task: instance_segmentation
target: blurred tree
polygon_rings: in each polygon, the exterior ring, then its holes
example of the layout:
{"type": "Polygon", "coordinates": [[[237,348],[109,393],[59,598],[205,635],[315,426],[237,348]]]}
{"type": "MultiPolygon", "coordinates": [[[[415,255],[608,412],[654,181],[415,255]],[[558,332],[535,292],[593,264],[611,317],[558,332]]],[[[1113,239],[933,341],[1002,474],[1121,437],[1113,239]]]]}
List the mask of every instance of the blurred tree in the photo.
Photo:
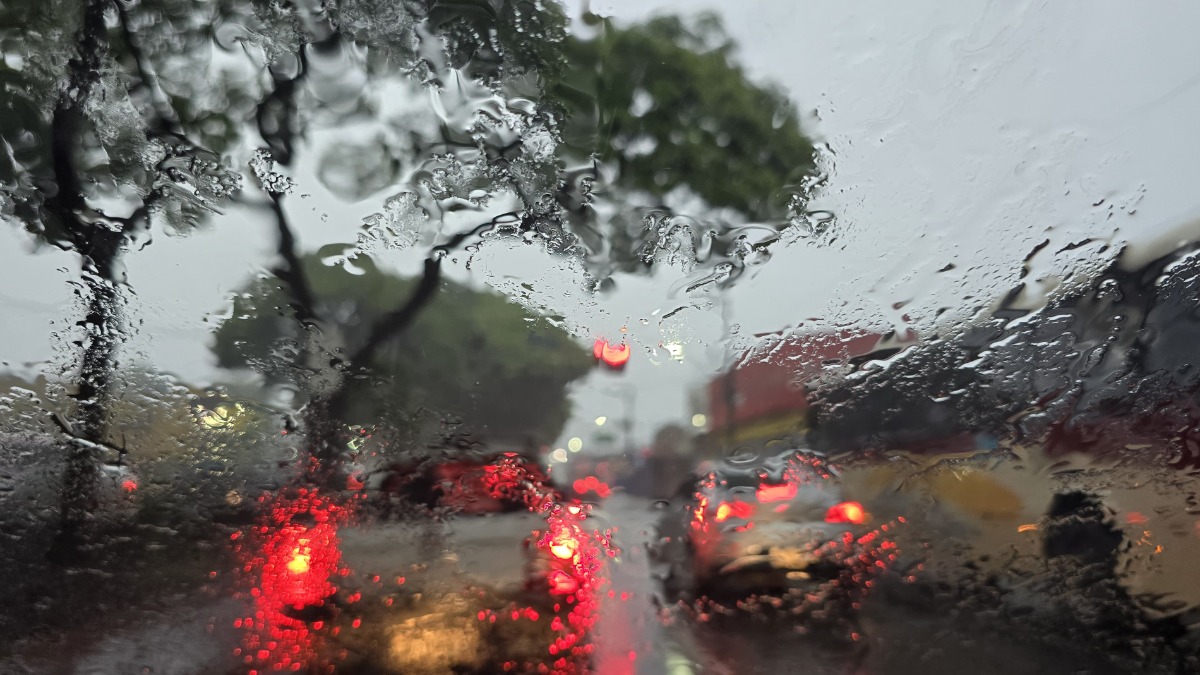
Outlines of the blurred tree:
{"type": "MultiPolygon", "coordinates": [[[[471,290],[449,281],[441,281],[439,292],[406,330],[386,339],[362,365],[371,373],[370,377],[346,378],[339,422],[373,424],[376,420],[410,416],[422,407],[462,421],[462,429],[501,441],[549,443],[558,435],[570,411],[564,387],[588,371],[591,358],[567,333],[527,314],[522,308],[499,295],[471,290]]],[[[302,270],[310,281],[316,313],[327,318],[322,324],[328,342],[344,345],[333,354],[354,354],[369,340],[371,329],[393,308],[409,298],[419,282],[385,273],[364,257],[328,266],[318,254],[301,257],[302,270]]],[[[307,339],[300,325],[289,317],[287,292],[276,280],[268,278],[254,281],[235,302],[234,317],[218,328],[213,348],[223,368],[255,367],[277,382],[294,383],[291,350],[307,339]]]]}
{"type": "MultiPolygon", "coordinates": [[[[713,14],[701,14],[689,20],[674,16],[659,16],[642,23],[622,26],[586,14],[597,35],[589,40],[573,35],[562,43],[566,66],[547,85],[547,103],[563,113],[564,160],[575,167],[590,159],[593,170],[567,176],[559,198],[572,229],[588,249],[591,273],[603,278],[613,271],[638,272],[656,264],[662,251],[679,251],[667,259],[722,261],[737,254],[737,227],[745,222],[765,223],[774,234],[792,225],[791,218],[801,212],[815,181],[814,147],[801,128],[796,108],[781,90],[753,83],[735,59],[736,47],[713,14]],[[617,207],[602,215],[593,207],[607,200],[617,207]],[[666,203],[687,204],[685,213],[672,213],[666,203]]],[[[769,244],[778,234],[759,235],[755,244],[769,244]]]]}
{"type": "Polygon", "coordinates": [[[111,0],[89,0],[85,2],[12,2],[0,7],[0,44],[5,52],[0,77],[5,94],[0,114],[3,153],[0,157],[0,215],[19,221],[38,241],[78,253],[82,260],[85,315],[79,323],[81,356],[76,384],[77,413],[72,421],[56,417],[70,445],[63,486],[61,552],[70,554],[95,502],[99,452],[111,447],[108,430],[108,411],[118,347],[127,330],[122,314],[123,255],[144,237],[155,214],[176,215],[175,226],[187,228],[238,188],[239,178],[222,167],[217,156],[187,139],[142,56],[125,4],[111,0]],[[137,67],[126,71],[124,59],[132,60],[137,67]]]}
{"type": "Polygon", "coordinates": [[[585,253],[590,270],[602,279],[615,270],[637,273],[654,264],[656,252],[683,236],[683,257],[695,258],[709,235],[718,238],[720,247],[734,248],[736,236],[724,237],[744,222],[764,223],[775,234],[791,225],[790,217],[800,214],[817,178],[813,144],[803,131],[795,107],[781,90],[754,83],[735,60],[735,47],[714,15],[703,14],[690,20],[668,15],[624,27],[587,13],[588,37],[566,33],[567,18],[558,3],[500,3],[500,11],[484,3],[436,3],[429,15],[446,37],[448,67],[458,68],[497,89],[509,101],[531,100],[533,108],[510,107],[478,117],[469,128],[440,127],[440,137],[417,143],[421,155],[449,151],[430,171],[478,179],[463,189],[432,191],[433,202],[455,208],[477,184],[511,189],[521,200],[522,231],[541,233],[557,252],[585,253]],[[665,206],[672,196],[695,212],[675,215],[665,206]]]}
{"type": "Polygon", "coordinates": [[[599,25],[599,35],[590,41],[573,36],[564,42],[564,54],[568,67],[548,92],[559,100],[570,118],[566,134],[571,148],[594,153],[598,161],[616,163],[621,184],[659,197],[684,186],[711,206],[733,208],[751,221],[784,217],[792,194],[813,167],[813,146],[801,129],[795,107],[781,90],[753,83],[735,60],[735,47],[715,15],[703,14],[688,22],[676,16],[662,16],[621,28],[606,19],[599,25]]]}
{"type": "MultiPolygon", "coordinates": [[[[377,191],[401,179],[415,214],[486,208],[489,194],[514,194],[520,202],[512,214],[469,231],[431,237],[425,217],[406,240],[434,239],[421,279],[386,296],[397,303],[364,316],[361,346],[342,355],[346,386],[301,382],[328,426],[351,399],[359,378],[382,357],[378,350],[411,329],[440,288],[449,296],[438,308],[449,316],[453,290],[440,280],[441,255],[475,240],[485,226],[543,239],[551,253],[583,254],[601,278],[614,269],[643,270],[677,237],[681,256],[694,260],[701,249],[737,228],[718,216],[686,227],[664,208],[649,222],[633,204],[657,206],[681,191],[748,221],[774,219],[776,231],[812,166],[812,146],[800,129],[796,112],[781,93],[752,83],[733,59],[734,46],[711,15],[689,22],[669,16],[622,28],[587,14],[596,38],[570,36],[563,4],[547,0],[345,0],[335,3],[280,3],[255,0],[89,0],[85,2],[17,0],[0,6],[0,85],[7,95],[0,104],[0,212],[46,242],[82,256],[87,307],[81,330],[77,420],[62,426],[74,449],[64,489],[63,523],[83,522],[98,449],[110,444],[107,417],[113,369],[125,331],[122,257],[159,225],[183,232],[198,226],[240,188],[241,174],[225,165],[227,155],[244,159],[258,147],[268,152],[251,165],[267,195],[279,235],[278,296],[308,335],[340,322],[318,304],[310,263],[302,263],[285,207],[289,179],[272,174],[271,163],[290,166],[311,120],[359,121],[376,113],[368,92],[389,78],[409,78],[445,93],[467,79],[477,88],[432,131],[410,128],[384,151],[325,166],[321,180],[362,196],[365,176],[377,191]],[[614,218],[596,211],[594,197],[609,189],[614,218]],[[472,98],[480,86],[496,96],[472,98]]],[[[292,367],[313,368],[320,354],[307,339],[294,348],[292,367]]],[[[431,351],[442,347],[435,332],[425,332],[431,351]]],[[[328,444],[328,434],[318,432],[314,445],[328,444]]],[[[479,400],[494,394],[479,384],[479,400]]]]}
{"type": "MultiPolygon", "coordinates": [[[[606,275],[612,268],[639,270],[653,262],[664,237],[686,237],[660,216],[657,231],[634,213],[610,219],[599,217],[589,202],[601,169],[568,170],[565,164],[585,157],[614,162],[621,174],[615,194],[639,193],[654,202],[683,187],[715,205],[742,212],[741,218],[780,217],[789,210],[798,182],[812,168],[812,150],[786,97],[751,83],[732,61],[732,46],[711,16],[689,25],[678,19],[661,19],[623,30],[604,23],[601,38],[588,41],[566,35],[567,17],[560,3],[526,1],[401,3],[385,9],[367,0],[356,0],[327,14],[298,12],[298,42],[279,41],[294,53],[291,61],[278,55],[268,67],[274,87],[263,97],[256,114],[259,133],[280,165],[289,165],[304,127],[303,105],[314,103],[328,114],[331,87],[347,78],[328,63],[344,63],[347,37],[379,48],[360,65],[369,80],[394,76],[398,62],[409,75],[440,90],[444,107],[431,134],[405,115],[365,144],[330,145],[318,174],[324,185],[353,201],[406,173],[405,187],[385,203],[384,213],[368,221],[360,244],[370,251],[428,240],[434,214],[485,209],[493,196],[507,192],[519,198],[517,210],[465,231],[435,237],[421,278],[390,310],[380,307],[373,325],[362,325],[363,345],[337,357],[346,371],[360,377],[375,364],[373,350],[408,330],[439,289],[442,255],[490,233],[541,238],[548,251],[603,259],[592,269],[606,275]],[[611,54],[629,49],[639,62],[634,79],[621,83],[631,64],[611,54]],[[663,148],[665,163],[641,153],[646,135],[663,148]],[[423,31],[442,39],[441,53],[420,48],[423,31]],[[741,186],[730,191],[729,167],[744,175],[741,186]],[[653,98],[645,110],[636,110],[647,87],[653,98]],[[466,75],[477,88],[472,90],[460,78],[466,75]]],[[[319,306],[307,266],[301,262],[283,204],[288,195],[265,184],[278,224],[281,264],[273,270],[295,319],[316,331],[333,317],[319,306]]],[[[323,427],[336,418],[348,394],[336,388],[319,395],[313,377],[299,383],[312,402],[306,417],[316,455],[331,458],[337,431],[323,427]]],[[[305,338],[291,349],[293,367],[312,368],[316,344],[305,338]]],[[[705,231],[697,226],[680,256],[693,256],[705,231]]],[[[707,231],[723,234],[730,226],[715,221],[707,231]]],[[[369,108],[343,104],[342,110],[371,114],[369,108]]]]}

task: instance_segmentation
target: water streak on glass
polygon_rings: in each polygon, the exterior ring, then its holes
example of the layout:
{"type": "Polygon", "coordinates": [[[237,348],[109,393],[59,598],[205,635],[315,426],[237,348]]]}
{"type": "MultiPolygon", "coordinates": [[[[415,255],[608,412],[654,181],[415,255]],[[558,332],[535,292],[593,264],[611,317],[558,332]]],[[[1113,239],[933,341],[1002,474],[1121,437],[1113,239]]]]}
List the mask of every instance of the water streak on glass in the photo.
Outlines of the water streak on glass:
{"type": "Polygon", "coordinates": [[[661,674],[814,672],[1192,672],[1200,669],[1200,592],[1192,580],[1200,552],[1200,374],[1192,347],[1200,336],[1200,213],[1196,204],[1197,8],[1098,7],[1082,15],[1058,4],[850,6],[633,0],[11,1],[0,4],[0,303],[9,318],[0,341],[0,671],[18,673],[462,673],[661,674]]]}

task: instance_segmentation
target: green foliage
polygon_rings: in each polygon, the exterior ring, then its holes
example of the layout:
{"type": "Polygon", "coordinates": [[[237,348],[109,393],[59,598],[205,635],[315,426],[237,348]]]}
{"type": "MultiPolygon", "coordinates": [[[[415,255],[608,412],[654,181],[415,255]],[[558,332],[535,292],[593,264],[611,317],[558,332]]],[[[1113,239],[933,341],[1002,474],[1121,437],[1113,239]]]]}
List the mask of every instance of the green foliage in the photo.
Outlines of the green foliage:
{"type": "Polygon", "coordinates": [[[561,4],[552,0],[508,0],[498,3],[487,0],[433,0],[429,6],[428,21],[429,28],[442,36],[451,67],[463,69],[482,81],[499,83],[501,79],[531,74],[544,79],[552,79],[562,66],[562,43],[566,39],[567,17],[561,4]]]}
{"type": "Polygon", "coordinates": [[[41,208],[45,199],[44,188],[53,184],[48,149],[50,113],[66,70],[66,65],[73,52],[73,35],[80,22],[79,2],[0,2],[0,50],[5,56],[0,62],[0,217],[16,219],[41,240],[60,242],[66,239],[53,220],[43,218],[41,208]]]}
{"type": "MultiPolygon", "coordinates": [[[[68,247],[114,223],[130,233],[149,213],[183,230],[198,225],[241,185],[223,154],[253,142],[254,121],[295,143],[306,120],[323,105],[314,94],[333,76],[316,68],[306,75],[299,54],[333,53],[355,39],[402,67],[367,71],[369,78],[429,75],[415,64],[430,38],[440,41],[446,65],[497,88],[505,98],[538,100],[516,125],[492,136],[405,142],[327,163],[321,179],[358,198],[383,189],[408,167],[450,147],[463,149],[485,169],[465,176],[443,201],[458,209],[473,192],[514,189],[547,233],[579,214],[589,218],[590,177],[569,174],[590,156],[617,168],[620,188],[660,198],[684,186],[714,207],[726,207],[758,221],[781,217],[796,184],[812,169],[812,149],[786,96],[750,81],[734,59],[734,47],[715,18],[662,17],[624,27],[589,17],[598,37],[568,36],[566,10],[554,0],[348,0],[303,20],[296,5],[260,0],[145,0],[134,4],[106,5],[87,91],[75,105],[80,128],[68,138],[51,138],[51,110],[63,99],[68,61],[80,55],[81,6],[65,0],[43,3],[26,0],[0,5],[1,28],[0,43],[9,57],[0,66],[0,213],[20,219],[41,240],[68,247]],[[57,193],[49,153],[54,146],[68,149],[83,195],[50,214],[42,202],[57,193]],[[143,207],[127,218],[107,217],[95,207],[116,194],[143,207]],[[70,239],[59,221],[74,211],[87,231],[70,239]],[[228,67],[228,55],[248,56],[251,69],[228,67]],[[260,54],[276,69],[266,78],[260,54]]],[[[449,411],[482,411],[490,427],[512,434],[522,416],[493,413],[508,406],[538,407],[548,421],[562,418],[561,388],[582,372],[577,350],[562,332],[530,328],[520,310],[500,299],[447,284],[413,329],[378,355],[396,399],[408,407],[423,405],[449,411]],[[506,394],[513,381],[524,390],[555,391],[544,403],[506,394]]],[[[251,300],[239,300],[239,317],[223,327],[217,351],[226,366],[252,365],[277,378],[295,381],[296,366],[268,349],[300,333],[277,281],[258,282],[251,300]]],[[[309,259],[313,284],[327,309],[336,305],[348,351],[374,319],[398,305],[414,285],[373,269],[357,276],[309,259]]],[[[591,249],[632,271],[646,262],[637,255],[650,233],[620,190],[613,192],[620,214],[609,223],[594,223],[591,249]]],[[[370,113],[369,106],[340,106],[338,116],[370,113]]]]}
{"type": "Polygon", "coordinates": [[[32,2],[28,0],[0,5],[0,48],[6,56],[0,66],[0,214],[20,221],[39,243],[74,249],[89,233],[93,219],[105,222],[96,228],[129,227],[126,218],[107,219],[101,210],[70,202],[82,220],[77,224],[62,210],[47,209],[47,198],[70,187],[56,185],[52,152],[57,149],[67,155],[82,200],[98,201],[140,196],[143,216],[152,211],[178,232],[197,226],[238,187],[238,177],[222,164],[220,154],[238,139],[236,117],[250,116],[257,93],[219,71],[197,78],[197,64],[206,63],[216,9],[173,0],[148,0],[129,7],[110,4],[96,42],[85,47],[79,40],[85,2],[32,2]],[[92,59],[96,66],[85,74],[86,86],[71,83],[69,64],[92,59]],[[53,110],[71,107],[72,122],[55,127],[51,123],[53,110]]]}
{"type": "MultiPolygon", "coordinates": [[[[506,90],[506,95],[540,99],[542,109],[558,119],[563,142],[549,175],[549,188],[577,189],[562,172],[561,161],[573,164],[593,155],[617,168],[621,186],[659,198],[684,186],[713,206],[734,209],[753,221],[780,218],[797,184],[812,168],[812,146],[801,130],[796,111],[780,91],[751,82],[734,58],[734,46],[713,15],[687,21],[670,15],[623,27],[588,16],[598,34],[594,39],[567,34],[568,17],[561,3],[550,0],[407,0],[390,3],[373,0],[349,0],[332,10],[332,23],[349,39],[364,41],[372,53],[383,50],[399,70],[424,79],[430,75],[418,58],[423,34],[440,41],[448,66],[506,90]]],[[[109,26],[107,44],[104,113],[120,102],[122,115],[89,121],[110,161],[91,168],[94,173],[129,171],[111,179],[151,192],[157,167],[133,166],[139,158],[155,157],[164,133],[180,133],[195,147],[220,156],[238,145],[265,94],[262,80],[219,65],[213,46],[232,54],[261,46],[269,60],[288,60],[310,36],[291,6],[257,0],[226,0],[200,4],[175,0],[147,0],[124,8],[121,27],[109,26]],[[149,135],[155,152],[147,151],[144,136],[149,135]],[[173,119],[159,119],[165,108],[173,119]]],[[[25,1],[0,6],[0,15],[14,17],[0,35],[6,53],[19,54],[26,65],[19,71],[0,66],[4,139],[12,149],[0,162],[5,192],[2,208],[36,230],[41,228],[39,185],[48,181],[47,157],[15,155],[46,152],[46,121],[73,51],[80,12],[78,3],[25,1]]],[[[376,78],[396,75],[394,67],[371,72],[376,78]]],[[[190,226],[202,218],[195,214],[179,220],[190,226]]],[[[501,148],[485,148],[491,154],[509,152],[501,148]]],[[[612,255],[630,255],[617,246],[612,255]]]]}
{"type": "Polygon", "coordinates": [[[715,17],[706,14],[690,24],[670,15],[622,28],[605,21],[597,38],[590,41],[571,36],[563,45],[569,69],[551,90],[571,117],[566,138],[579,150],[596,153],[602,162],[616,162],[622,184],[660,196],[685,185],[712,206],[733,208],[751,219],[763,220],[784,215],[793,187],[813,168],[811,141],[802,133],[796,110],[781,91],[752,83],[733,59],[734,47],[715,17]]]}
{"type": "MultiPolygon", "coordinates": [[[[371,367],[377,378],[350,381],[345,423],[370,423],[412,415],[421,408],[434,410],[445,418],[462,420],[464,430],[513,441],[547,442],[556,437],[569,413],[565,387],[588,371],[591,362],[588,354],[565,332],[534,317],[500,295],[472,290],[444,280],[438,293],[409,328],[378,351],[371,367]]],[[[404,304],[417,283],[379,270],[368,258],[360,257],[341,265],[325,265],[319,256],[306,256],[302,264],[312,286],[319,315],[337,318],[337,324],[320,327],[330,336],[335,330],[350,353],[363,343],[371,326],[384,314],[404,304]]],[[[233,316],[218,329],[213,348],[223,368],[255,367],[278,379],[286,378],[292,366],[277,355],[294,353],[289,347],[302,338],[298,322],[291,317],[286,294],[273,279],[254,281],[234,303],[233,316]]]]}

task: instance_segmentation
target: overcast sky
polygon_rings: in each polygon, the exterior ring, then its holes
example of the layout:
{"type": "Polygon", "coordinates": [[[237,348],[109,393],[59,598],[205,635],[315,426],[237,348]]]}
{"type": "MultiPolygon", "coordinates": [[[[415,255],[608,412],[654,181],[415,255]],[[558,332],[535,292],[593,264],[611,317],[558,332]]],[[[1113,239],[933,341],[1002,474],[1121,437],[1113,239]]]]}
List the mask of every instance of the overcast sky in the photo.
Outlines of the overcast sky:
{"type": "MultiPolygon", "coordinates": [[[[470,271],[452,265],[451,275],[509,290],[528,280],[536,289],[529,301],[565,315],[581,334],[610,334],[626,325],[637,351],[622,376],[598,372],[576,387],[576,414],[563,437],[590,436],[597,415],[619,416],[621,397],[636,389],[638,435],[643,438],[666,421],[686,424],[695,411],[687,392],[713,375],[729,352],[722,340],[731,332],[746,340],[756,334],[861,321],[896,325],[904,312],[925,329],[943,307],[945,321],[960,320],[1010,287],[1030,249],[1047,238],[1061,246],[1091,237],[1101,242],[1135,242],[1139,251],[1151,252],[1181,238],[1194,237],[1200,179],[1200,42],[1194,35],[1200,16],[1196,3],[1022,2],[799,3],[792,0],[699,1],[611,0],[592,3],[592,9],[625,24],[658,12],[693,13],[707,7],[721,16],[751,77],[783,87],[805,114],[806,132],[829,145],[834,163],[829,189],[818,205],[837,214],[833,240],[819,246],[803,241],[775,248],[774,258],[724,297],[687,298],[671,292],[671,270],[652,278],[618,278],[614,293],[592,298],[577,267],[518,247],[485,248],[470,271]],[[663,339],[683,343],[682,363],[648,353],[663,339]],[[682,306],[690,306],[663,324],[659,318],[682,306]]],[[[227,298],[248,276],[272,264],[275,240],[258,213],[233,207],[208,229],[185,238],[162,236],[128,259],[134,315],[142,322],[133,357],[197,383],[216,378],[206,336],[227,307],[227,298]]],[[[0,360],[28,374],[70,358],[49,337],[68,317],[79,260],[58,250],[31,254],[27,235],[12,227],[0,229],[0,301],[11,319],[0,334],[0,360]]],[[[294,174],[305,197],[288,202],[305,250],[352,241],[363,216],[380,209],[380,196],[349,206],[322,192],[303,154],[294,174]]],[[[1055,244],[1033,261],[1046,291],[1081,262],[1098,261],[1098,244],[1055,257],[1055,244]]],[[[421,251],[380,262],[415,273],[421,251]]]]}

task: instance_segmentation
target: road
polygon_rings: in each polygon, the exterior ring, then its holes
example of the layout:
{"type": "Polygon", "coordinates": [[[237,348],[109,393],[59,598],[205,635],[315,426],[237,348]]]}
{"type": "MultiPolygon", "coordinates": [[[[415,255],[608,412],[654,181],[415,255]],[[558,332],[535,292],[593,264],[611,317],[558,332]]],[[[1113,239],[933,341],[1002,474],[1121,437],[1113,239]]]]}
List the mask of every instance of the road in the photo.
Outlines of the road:
{"type": "MultiPolygon", "coordinates": [[[[910,582],[897,574],[885,575],[848,622],[824,622],[819,616],[798,620],[771,618],[770,612],[735,612],[729,617],[710,612],[707,621],[677,607],[660,611],[654,601],[655,587],[642,546],[653,534],[653,522],[660,514],[646,503],[619,495],[606,503],[600,514],[618,528],[617,542],[624,551],[620,563],[612,566],[611,579],[616,598],[604,604],[604,615],[595,637],[600,646],[597,672],[648,675],[775,675],[792,672],[914,675],[934,672],[1011,673],[1067,673],[1177,672],[1181,651],[1194,647],[1160,648],[1161,637],[1151,628],[1135,639],[1146,648],[1139,654],[1114,648],[1086,622],[1128,599],[1112,579],[1096,579],[1059,597],[1037,597],[1041,589],[1067,587],[1082,580],[1078,569],[1065,562],[1055,574],[1041,573],[1020,581],[1027,588],[1005,588],[995,577],[946,565],[931,567],[910,582]],[[636,670],[629,670],[621,661],[630,651],[637,653],[636,670]]],[[[1132,637],[1116,629],[1115,641],[1128,643],[1132,637]]]]}
{"type": "MultiPolygon", "coordinates": [[[[1108,649],[1065,604],[1056,610],[1052,601],[989,581],[933,567],[912,584],[895,575],[883,579],[848,622],[825,622],[819,617],[779,619],[755,609],[698,616],[677,606],[662,608],[645,548],[662,513],[645,500],[618,494],[596,509],[589,523],[598,528],[613,528],[619,554],[606,566],[595,623],[585,636],[595,647],[590,668],[601,675],[710,675],[798,672],[897,675],[937,672],[1011,673],[1131,673],[1137,662],[1108,649]]],[[[351,571],[339,584],[361,590],[364,597],[346,616],[362,616],[364,623],[383,617],[388,632],[363,633],[368,650],[391,651],[355,672],[382,666],[400,672],[438,672],[439,663],[448,671],[458,651],[479,646],[491,635],[477,616],[481,601],[464,588],[491,588],[501,595],[520,587],[525,563],[521,541],[541,521],[530,515],[462,519],[419,527],[384,524],[344,527],[340,533],[341,562],[351,571]]],[[[104,632],[91,628],[25,645],[14,656],[0,662],[0,673],[76,674],[145,673],[184,675],[240,672],[234,651],[244,637],[234,624],[247,612],[247,600],[234,600],[210,587],[171,603],[142,607],[139,598],[122,598],[104,632]]],[[[1154,652],[1139,672],[1170,672],[1171,661],[1154,652]]]]}

